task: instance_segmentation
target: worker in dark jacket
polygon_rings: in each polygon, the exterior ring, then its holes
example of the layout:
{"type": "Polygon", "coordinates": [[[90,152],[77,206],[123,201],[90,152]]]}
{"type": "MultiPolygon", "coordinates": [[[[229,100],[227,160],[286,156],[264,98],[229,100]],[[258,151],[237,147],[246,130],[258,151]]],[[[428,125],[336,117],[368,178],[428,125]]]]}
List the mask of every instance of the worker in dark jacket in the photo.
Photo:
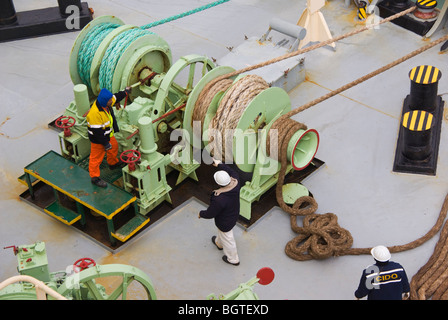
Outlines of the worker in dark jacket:
{"type": "Polygon", "coordinates": [[[239,259],[237,251],[236,243],[234,238],[233,229],[238,219],[240,210],[240,185],[238,173],[228,166],[220,161],[214,159],[213,165],[220,169],[214,175],[215,182],[221,187],[213,191],[210,200],[210,204],[208,208],[199,212],[199,218],[211,219],[214,218],[215,224],[218,229],[218,235],[212,237],[212,243],[219,249],[224,251],[223,261],[233,265],[239,265],[239,259]]]}
{"type": "Polygon", "coordinates": [[[110,168],[114,169],[119,166],[118,151],[118,144],[114,134],[119,130],[112,107],[116,102],[120,101],[132,90],[128,86],[126,89],[115,94],[106,89],[101,90],[96,100],[92,105],[86,117],[88,132],[88,136],[91,143],[91,150],[89,160],[89,173],[91,178],[91,182],[96,185],[102,187],[107,187],[107,183],[100,178],[100,166],[107,152],[107,162],[110,168]]]}
{"type": "Polygon", "coordinates": [[[368,267],[363,271],[358,288],[355,292],[355,297],[358,299],[362,298],[366,296],[368,300],[402,300],[403,298],[407,299],[409,297],[410,287],[406,273],[403,267],[398,263],[390,261],[391,255],[386,246],[377,246],[371,249],[371,253],[375,260],[375,264],[368,267]]]}

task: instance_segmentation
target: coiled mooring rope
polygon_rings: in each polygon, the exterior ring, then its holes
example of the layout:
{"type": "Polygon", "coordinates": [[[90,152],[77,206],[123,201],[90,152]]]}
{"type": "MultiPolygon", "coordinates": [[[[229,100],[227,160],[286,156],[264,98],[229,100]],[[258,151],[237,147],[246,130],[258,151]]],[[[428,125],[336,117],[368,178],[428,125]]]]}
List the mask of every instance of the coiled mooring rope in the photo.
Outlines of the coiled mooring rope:
{"type": "MultiPolygon", "coordinates": [[[[291,257],[298,260],[308,260],[310,257],[302,258],[302,254],[305,247],[297,245],[305,234],[315,234],[320,237],[321,243],[325,243],[324,246],[330,246],[334,256],[343,255],[357,255],[370,253],[371,248],[348,249],[348,244],[352,242],[346,231],[341,228],[334,232],[335,228],[332,228],[332,236],[328,236],[324,239],[321,238],[322,234],[321,232],[314,233],[317,228],[309,229],[298,229],[293,223],[290,227],[299,234],[298,239],[292,241],[286,247],[286,253],[291,257]],[[341,246],[332,244],[331,240],[340,237],[347,237],[346,241],[337,241],[341,246]]],[[[274,123],[272,127],[283,128],[288,126],[286,119],[352,87],[369,79],[421,53],[448,39],[447,35],[424,46],[370,73],[335,90],[300,107],[289,112],[275,121],[279,124],[274,123]]],[[[292,133],[289,135],[279,135],[279,144],[281,147],[280,157],[283,157],[281,161],[282,166],[277,185],[276,195],[278,203],[283,210],[294,216],[303,214],[297,203],[291,207],[284,203],[281,191],[281,186],[283,185],[284,173],[286,169],[286,155],[287,145],[292,133]]],[[[420,241],[414,241],[406,245],[394,246],[389,248],[391,252],[399,252],[415,248],[423,243],[420,241]]],[[[321,256],[318,252],[307,252],[309,255],[316,259],[328,258],[327,252],[321,256]]],[[[299,199],[298,200],[300,204],[307,202],[299,199]]],[[[431,237],[424,237],[426,242],[431,237]]],[[[442,225],[437,225],[438,231],[442,225]]],[[[315,248],[310,248],[306,251],[311,251],[315,248]]],[[[437,224],[441,223],[438,219],[437,224]]]]}
{"type": "MultiPolygon", "coordinates": [[[[431,298],[434,300],[448,300],[448,244],[448,223],[445,223],[441,232],[440,236],[433,253],[426,264],[422,267],[419,270],[413,277],[410,284],[411,289],[410,294],[410,300],[425,300],[431,298]]],[[[442,224],[447,214],[448,208],[448,195],[447,195],[443,204],[440,215],[433,233],[434,236],[442,224]]]]}
{"type": "MultiPolygon", "coordinates": [[[[166,18],[138,27],[125,31],[114,38],[110,45],[109,45],[101,62],[99,74],[99,83],[101,88],[106,88],[112,91],[112,80],[116,65],[124,52],[132,42],[145,35],[155,33],[145,30],[153,27],[179,19],[193,14],[213,7],[229,1],[230,0],[220,0],[202,6],[189,11],[166,18]]],[[[98,48],[107,35],[120,26],[119,24],[111,23],[103,23],[94,27],[87,33],[80,46],[77,59],[77,67],[78,73],[83,83],[89,88],[91,88],[90,73],[94,56],[98,48]]]]}

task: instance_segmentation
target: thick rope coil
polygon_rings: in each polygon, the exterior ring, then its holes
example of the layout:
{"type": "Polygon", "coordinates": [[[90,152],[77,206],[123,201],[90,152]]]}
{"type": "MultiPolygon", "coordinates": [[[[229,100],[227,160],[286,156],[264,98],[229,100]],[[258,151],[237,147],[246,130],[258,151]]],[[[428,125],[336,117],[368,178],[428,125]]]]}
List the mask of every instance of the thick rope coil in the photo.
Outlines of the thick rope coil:
{"type": "MultiPolygon", "coordinates": [[[[413,276],[410,285],[411,289],[410,294],[410,300],[425,300],[430,298],[433,300],[448,300],[448,228],[448,223],[445,223],[441,232],[433,253],[426,264],[413,276]]],[[[448,195],[447,195],[443,204],[438,221],[432,233],[433,235],[437,233],[439,228],[445,219],[448,209],[448,195]]]]}
{"type": "Polygon", "coordinates": [[[225,92],[219,104],[215,114],[209,123],[208,132],[209,144],[207,147],[212,156],[223,161],[232,160],[233,151],[232,147],[234,131],[237,127],[238,122],[249,104],[258,94],[269,87],[266,81],[258,75],[248,75],[241,78],[234,83],[229,79],[224,79],[220,81],[208,83],[201,92],[195,104],[193,114],[192,121],[199,121],[203,124],[208,109],[213,98],[220,92],[225,92]]]}
{"type": "MultiPolygon", "coordinates": [[[[297,227],[296,220],[296,216],[316,215],[317,204],[312,197],[301,197],[291,206],[285,203],[283,199],[282,187],[284,182],[287,165],[286,155],[288,143],[293,134],[299,129],[306,129],[307,126],[301,125],[287,117],[287,115],[284,115],[274,122],[270,129],[278,129],[284,131],[278,135],[279,139],[278,143],[280,149],[279,154],[281,166],[278,181],[276,187],[276,195],[277,201],[282,210],[291,215],[291,228],[300,235],[297,238],[290,241],[286,246],[285,250],[286,254],[292,258],[297,260],[322,259],[329,257],[329,252],[334,256],[370,254],[371,247],[367,248],[351,248],[353,241],[352,237],[348,231],[334,224],[332,225],[331,234],[323,237],[323,233],[315,228],[316,225],[322,225],[322,223],[317,223],[313,228],[307,227],[301,228],[297,227]],[[309,241],[307,244],[316,243],[320,239],[321,246],[308,247],[301,243],[305,240],[304,236],[316,235],[315,239],[309,241]],[[309,204],[305,209],[302,208],[304,204],[309,204]],[[303,255],[307,249],[309,255],[303,255]],[[322,248],[327,246],[329,247],[324,250],[322,248]]],[[[423,236],[407,244],[389,247],[390,253],[396,253],[412,249],[421,245],[433,237],[440,229],[447,215],[448,201],[448,195],[439,216],[434,226],[423,236]]],[[[317,218],[313,217],[313,221],[317,218]]]]}
{"type": "Polygon", "coordinates": [[[146,35],[155,33],[137,28],[133,28],[125,31],[116,36],[109,45],[104,55],[100,66],[99,73],[99,83],[101,88],[105,88],[112,91],[112,84],[113,78],[115,71],[116,66],[119,60],[127,48],[136,40],[146,35]]]}
{"type": "Polygon", "coordinates": [[[206,85],[199,95],[194,107],[194,111],[192,115],[192,122],[191,124],[192,126],[194,121],[198,121],[202,124],[204,123],[205,117],[208,109],[212,101],[217,94],[221,92],[225,92],[229,88],[233,82],[231,79],[226,79],[216,82],[211,82],[206,85]]]}
{"type": "Polygon", "coordinates": [[[221,160],[233,160],[233,152],[232,148],[234,131],[237,127],[238,122],[249,104],[258,94],[270,87],[265,80],[259,76],[255,75],[248,75],[238,80],[234,85],[232,85],[222,98],[217,110],[215,117],[210,121],[208,130],[209,132],[209,147],[214,153],[222,151],[221,160]],[[217,132],[222,139],[215,139],[217,132]]]}
{"type": "Polygon", "coordinates": [[[94,56],[99,46],[106,36],[115,29],[120,26],[118,24],[108,23],[104,23],[89,31],[85,38],[82,42],[78,53],[77,60],[78,73],[83,83],[87,85],[89,88],[91,87],[90,72],[91,67],[94,56]]]}
{"type": "MultiPolygon", "coordinates": [[[[314,198],[310,196],[301,197],[291,206],[285,203],[283,199],[282,187],[284,182],[287,166],[287,160],[286,156],[288,143],[296,131],[301,129],[305,130],[308,128],[303,124],[295,121],[284,115],[275,121],[271,127],[268,135],[267,144],[270,145],[270,135],[272,130],[278,130],[278,138],[279,154],[281,166],[276,187],[276,193],[277,201],[282,210],[290,214],[290,222],[292,230],[300,235],[288,242],[285,248],[285,253],[291,258],[301,261],[316,259],[323,259],[333,256],[337,256],[352,246],[353,239],[350,233],[346,230],[340,227],[337,222],[337,216],[332,213],[328,213],[324,215],[316,214],[315,212],[318,206],[314,198]],[[305,216],[302,228],[297,225],[297,216],[305,216]]],[[[269,146],[266,150],[270,150],[269,146]]]]}

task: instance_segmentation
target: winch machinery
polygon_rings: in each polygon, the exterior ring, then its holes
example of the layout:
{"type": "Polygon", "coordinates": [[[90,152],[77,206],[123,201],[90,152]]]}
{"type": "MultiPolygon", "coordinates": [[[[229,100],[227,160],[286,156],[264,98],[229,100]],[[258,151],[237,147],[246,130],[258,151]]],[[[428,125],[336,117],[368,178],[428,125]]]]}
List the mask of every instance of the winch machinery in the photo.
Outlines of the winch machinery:
{"type": "MultiPolygon", "coordinates": [[[[259,75],[241,72],[229,66],[220,66],[206,56],[194,54],[185,55],[173,62],[171,50],[167,42],[144,26],[140,27],[126,24],[116,16],[101,16],[93,20],[80,31],[73,45],[69,60],[69,70],[73,86],[74,98],[53,124],[59,129],[60,154],[51,150],[24,168],[25,174],[18,180],[28,185],[28,195],[23,195],[24,199],[38,205],[48,214],[68,225],[76,225],[101,243],[115,247],[117,242],[124,243],[149,223],[150,213],[165,203],[173,203],[171,197],[185,179],[199,180],[198,173],[203,174],[202,165],[212,163],[214,158],[235,166],[239,170],[242,184],[240,195],[240,217],[251,224],[253,204],[284,178],[278,176],[306,168],[314,158],[319,144],[318,132],[285,116],[291,109],[291,100],[283,88],[268,83],[259,75]],[[91,106],[103,87],[114,93],[132,87],[125,99],[113,106],[119,132],[113,133],[119,144],[119,156],[124,164],[119,169],[110,169],[103,162],[100,175],[109,185],[104,189],[90,184],[88,170],[90,150],[86,117],[91,106]],[[92,218],[85,213],[90,211],[95,219],[105,217],[107,232],[91,228],[92,218]],[[36,196],[44,194],[41,182],[45,190],[52,189],[55,197],[36,201],[36,196]],[[168,182],[167,175],[175,175],[176,182],[168,182]]],[[[299,183],[290,183],[283,186],[283,202],[291,204],[300,197],[309,195],[308,190],[299,183]]]]}

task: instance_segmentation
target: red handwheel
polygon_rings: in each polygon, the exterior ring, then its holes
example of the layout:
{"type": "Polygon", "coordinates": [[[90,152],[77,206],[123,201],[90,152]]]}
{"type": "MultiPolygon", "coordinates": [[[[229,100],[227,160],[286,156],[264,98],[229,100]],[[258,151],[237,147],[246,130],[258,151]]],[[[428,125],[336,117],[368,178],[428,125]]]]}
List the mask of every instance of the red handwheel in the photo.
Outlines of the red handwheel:
{"type": "Polygon", "coordinates": [[[136,162],[140,160],[141,156],[140,152],[136,150],[131,150],[133,149],[124,151],[120,154],[120,160],[121,158],[122,162],[127,163],[130,171],[134,171],[136,162]]]}
{"type": "Polygon", "coordinates": [[[82,259],[78,259],[73,265],[75,272],[83,271],[83,270],[88,268],[91,267],[96,266],[96,262],[92,259],[90,258],[80,258],[82,259]]]}
{"type": "Polygon", "coordinates": [[[70,116],[62,116],[55,120],[55,125],[60,128],[64,129],[64,136],[67,137],[71,136],[72,132],[71,134],[70,128],[73,127],[76,122],[75,118],[74,118],[70,116]]]}
{"type": "Polygon", "coordinates": [[[259,279],[258,283],[262,285],[266,285],[270,284],[273,280],[275,276],[274,272],[271,268],[265,267],[263,268],[262,268],[257,272],[256,277],[259,278],[259,279]]]}

